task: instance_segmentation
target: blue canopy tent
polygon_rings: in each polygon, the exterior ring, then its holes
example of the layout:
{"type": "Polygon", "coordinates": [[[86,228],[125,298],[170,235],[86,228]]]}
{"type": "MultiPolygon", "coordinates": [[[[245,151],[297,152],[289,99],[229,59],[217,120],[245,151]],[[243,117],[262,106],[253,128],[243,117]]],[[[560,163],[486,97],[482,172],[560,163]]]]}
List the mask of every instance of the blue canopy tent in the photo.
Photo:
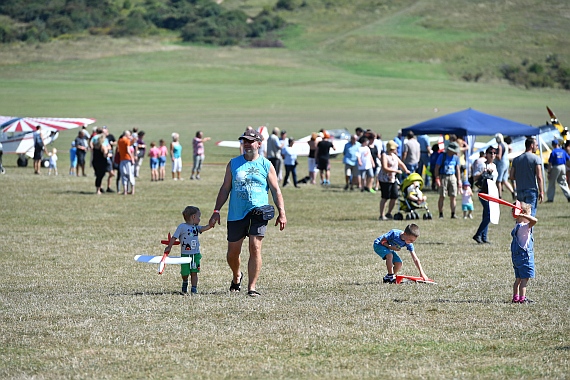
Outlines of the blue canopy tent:
{"type": "MultiPolygon", "coordinates": [[[[475,140],[474,136],[483,135],[491,136],[500,133],[506,136],[532,136],[539,135],[540,129],[535,127],[480,112],[470,108],[465,110],[449,114],[422,122],[401,130],[404,137],[411,130],[415,135],[432,134],[454,134],[459,137],[464,137],[469,146],[468,158],[471,154],[475,140]]],[[[470,162],[469,161],[467,167],[468,173],[470,170],[470,162]]]]}
{"type": "Polygon", "coordinates": [[[539,133],[539,129],[531,126],[488,114],[483,113],[470,108],[465,110],[449,114],[422,122],[403,129],[401,133],[405,136],[408,131],[413,131],[415,135],[430,134],[454,134],[458,136],[494,135],[500,133],[506,136],[519,136],[536,135],[539,133]]]}

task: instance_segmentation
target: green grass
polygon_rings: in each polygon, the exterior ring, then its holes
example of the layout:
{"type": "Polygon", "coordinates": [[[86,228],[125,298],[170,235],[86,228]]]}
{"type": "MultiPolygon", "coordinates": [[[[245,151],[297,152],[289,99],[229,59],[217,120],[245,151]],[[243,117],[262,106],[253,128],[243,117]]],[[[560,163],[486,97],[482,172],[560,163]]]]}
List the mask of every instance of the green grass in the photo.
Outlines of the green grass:
{"type": "MultiPolygon", "coordinates": [[[[333,187],[327,190],[316,186],[283,189],[289,222],[283,233],[271,227],[264,242],[264,264],[258,288],[264,295],[259,299],[227,294],[230,273],[225,262],[225,226],[220,226],[201,235],[204,258],[198,296],[183,297],[176,294],[180,284],[177,266],[169,266],[163,276],[157,276],[155,266],[133,262],[134,254],[161,254],[160,240],[181,221],[180,211],[189,203],[201,207],[207,220],[223,175],[224,165],[206,165],[201,181],[151,183],[145,165],[134,196],[94,195],[92,177],[74,178],[65,175],[67,162],[62,154],[59,177],[34,176],[30,168],[7,167],[8,173],[0,178],[4,194],[0,222],[4,237],[1,255],[5,268],[0,290],[3,335],[0,339],[1,377],[84,378],[157,378],[194,376],[201,378],[368,378],[384,376],[415,378],[518,378],[564,378],[568,372],[568,293],[563,281],[569,258],[567,249],[558,239],[566,234],[567,204],[559,192],[554,204],[540,205],[535,235],[538,277],[529,284],[529,295],[539,302],[533,305],[510,305],[512,276],[508,249],[513,221],[505,212],[499,225],[490,227],[491,246],[480,247],[470,239],[478,224],[479,205],[473,221],[449,220],[418,221],[422,234],[415,246],[426,271],[439,285],[382,285],[380,281],[386,268],[370,247],[374,238],[391,228],[403,228],[407,222],[377,222],[378,195],[342,192],[341,162],[333,161],[333,187]]],[[[416,274],[410,258],[404,254],[404,273],[416,274]]],[[[436,205],[436,195],[428,192],[431,205],[436,205]]],[[[300,173],[306,172],[306,160],[301,160],[300,173]]]]}
{"type": "MultiPolygon", "coordinates": [[[[535,235],[538,277],[529,284],[529,296],[539,303],[520,307],[509,303],[513,277],[509,254],[510,232],[514,224],[504,208],[500,225],[489,227],[493,244],[482,249],[472,241],[481,210],[477,203],[475,221],[449,220],[418,221],[422,234],[415,246],[426,271],[439,285],[384,286],[379,282],[386,269],[371,248],[373,239],[391,228],[404,227],[406,222],[378,223],[378,195],[342,192],[342,163],[333,159],[333,188],[308,187],[283,189],[289,223],[282,233],[271,227],[264,242],[264,262],[258,289],[264,294],[259,300],[227,293],[231,275],[225,261],[225,225],[201,235],[204,256],[198,297],[177,296],[180,281],[176,266],[171,266],[159,277],[154,266],[133,262],[135,253],[161,254],[160,241],[181,222],[181,211],[188,204],[198,205],[208,219],[228,160],[237,152],[213,145],[216,140],[236,138],[248,124],[276,126],[299,138],[321,128],[371,128],[390,139],[399,129],[427,119],[469,107],[536,126],[547,120],[545,105],[551,106],[563,123],[570,113],[568,92],[553,90],[522,90],[499,82],[467,83],[454,81],[442,63],[396,57],[392,60],[361,51],[374,49],[373,44],[341,53],[335,41],[358,37],[355,13],[372,25],[379,18],[369,11],[345,12],[327,24],[336,34],[318,30],[334,12],[315,8],[316,22],[299,26],[287,42],[297,44],[295,49],[256,49],[191,47],[159,41],[93,39],[1,47],[0,93],[1,115],[92,117],[116,134],[136,126],[147,132],[146,142],[167,139],[174,130],[181,134],[185,178],[189,178],[191,140],[198,129],[214,139],[206,144],[206,164],[201,181],[151,183],[146,161],[134,197],[94,196],[94,178],[67,177],[68,148],[77,131],[63,132],[57,142],[60,176],[33,176],[31,168],[16,168],[14,156],[4,155],[5,175],[1,176],[0,227],[2,234],[0,256],[5,268],[0,286],[0,378],[326,378],[565,378],[569,372],[568,289],[565,280],[570,257],[563,238],[567,235],[568,207],[559,191],[554,204],[540,205],[535,235]],[[319,32],[303,42],[301,37],[310,27],[319,32]]],[[[485,57],[472,55],[469,42],[458,65],[480,60],[502,60],[491,40],[485,57]]],[[[489,28],[470,26],[463,33],[490,33],[502,24],[495,20],[489,28]]],[[[431,2],[408,2],[410,19],[431,2]]],[[[410,258],[404,255],[404,273],[415,274],[410,258]]],[[[264,6],[262,0],[242,2],[253,9],[264,6]]],[[[427,193],[432,211],[436,208],[437,196],[427,193]]],[[[300,158],[299,174],[306,173],[306,159],[300,158]]],[[[530,44],[524,35],[513,46],[530,44]]],[[[296,11],[290,16],[299,20],[307,15],[296,11]]],[[[386,4],[385,17],[397,12],[386,4]]],[[[419,22],[407,28],[427,27],[419,22]]],[[[454,1],[447,8],[458,10],[454,1]]]]}

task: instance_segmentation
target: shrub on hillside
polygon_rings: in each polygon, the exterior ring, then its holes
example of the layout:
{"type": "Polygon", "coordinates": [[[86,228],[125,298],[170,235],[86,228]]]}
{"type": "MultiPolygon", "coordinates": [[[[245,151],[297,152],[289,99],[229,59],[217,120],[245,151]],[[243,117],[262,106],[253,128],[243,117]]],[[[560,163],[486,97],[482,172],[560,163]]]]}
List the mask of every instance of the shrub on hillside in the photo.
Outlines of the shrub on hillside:
{"type": "Polygon", "coordinates": [[[563,66],[556,55],[549,55],[545,60],[544,64],[535,62],[531,62],[527,59],[522,60],[520,65],[504,64],[500,69],[503,78],[515,85],[523,86],[527,88],[536,87],[557,87],[565,89],[570,89],[570,68],[563,66]]]}

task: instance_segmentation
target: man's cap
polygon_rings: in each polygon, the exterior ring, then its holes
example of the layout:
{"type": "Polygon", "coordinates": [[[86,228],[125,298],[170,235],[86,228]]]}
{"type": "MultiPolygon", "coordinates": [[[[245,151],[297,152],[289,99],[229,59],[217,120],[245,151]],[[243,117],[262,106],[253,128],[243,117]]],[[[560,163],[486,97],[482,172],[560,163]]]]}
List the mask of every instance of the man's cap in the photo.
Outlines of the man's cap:
{"type": "Polygon", "coordinates": [[[460,152],[460,148],[458,143],[456,142],[452,142],[448,145],[447,149],[457,154],[461,153],[460,152]]]}
{"type": "Polygon", "coordinates": [[[252,129],[252,130],[245,131],[242,136],[239,137],[240,140],[245,139],[252,141],[259,141],[259,142],[263,141],[263,136],[257,131],[252,129]]]}
{"type": "Polygon", "coordinates": [[[554,139],[551,144],[554,146],[554,145],[558,145],[559,143],[560,142],[556,139],[554,139]]]}

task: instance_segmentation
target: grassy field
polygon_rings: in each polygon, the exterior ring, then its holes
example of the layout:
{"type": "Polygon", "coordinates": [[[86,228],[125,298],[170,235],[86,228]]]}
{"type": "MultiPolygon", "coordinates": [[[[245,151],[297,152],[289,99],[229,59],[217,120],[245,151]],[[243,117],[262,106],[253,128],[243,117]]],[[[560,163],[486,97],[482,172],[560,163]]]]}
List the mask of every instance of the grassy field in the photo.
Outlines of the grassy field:
{"type": "MultiPolygon", "coordinates": [[[[48,45],[0,46],[0,114],[29,116],[92,117],[116,134],[136,126],[147,132],[146,141],[168,140],[173,131],[182,134],[185,181],[151,183],[146,161],[134,196],[95,195],[94,177],[68,177],[68,148],[77,131],[64,132],[54,144],[60,152],[59,176],[35,176],[31,167],[17,169],[15,156],[3,156],[7,173],[1,176],[0,225],[1,230],[0,257],[5,268],[0,286],[0,378],[16,379],[167,378],[505,378],[562,379],[570,374],[569,291],[566,279],[570,259],[567,243],[568,205],[559,190],[554,203],[539,206],[535,242],[538,277],[528,286],[533,305],[510,304],[512,277],[509,249],[512,220],[504,209],[500,225],[489,227],[492,244],[481,247],[472,240],[482,209],[476,202],[476,219],[418,221],[422,234],[415,246],[425,270],[439,285],[382,285],[385,265],[372,250],[373,239],[392,228],[405,228],[406,222],[378,222],[379,195],[344,192],[341,160],[333,160],[332,187],[308,186],[283,188],[289,223],[283,232],[271,227],[264,242],[264,264],[257,289],[264,295],[256,299],[228,293],[231,276],[225,260],[225,225],[201,235],[204,258],[197,297],[179,296],[180,278],[176,265],[158,277],[155,266],[133,262],[134,254],[161,254],[161,240],[182,221],[181,212],[186,205],[198,205],[208,220],[228,160],[237,152],[215,146],[215,140],[235,139],[247,125],[278,126],[298,138],[322,128],[372,128],[390,140],[399,128],[469,107],[536,126],[547,120],[546,104],[554,110],[563,123],[570,123],[570,93],[556,90],[525,90],[498,83],[468,83],[449,80],[449,69],[414,61],[359,60],[361,51],[338,52],[336,43],[322,44],[319,36],[304,42],[291,35],[291,50],[189,47],[156,40],[91,40],[57,41],[48,45]],[[214,139],[206,144],[206,164],[201,181],[189,181],[191,140],[198,129],[214,139]],[[369,75],[392,70],[394,75],[369,75]]],[[[411,259],[404,255],[404,274],[416,274],[411,259]]],[[[265,4],[260,0],[242,2],[254,11],[265,4]]],[[[411,33],[418,26],[409,20],[401,34],[411,33]]],[[[432,211],[436,208],[437,195],[427,192],[432,211]]],[[[306,159],[301,158],[299,174],[306,173],[306,159]]],[[[455,38],[473,37],[469,29],[455,38]]],[[[318,23],[327,24],[325,10],[318,23]]],[[[362,30],[349,34],[359,40],[362,30]]]]}
{"type": "MultiPolygon", "coordinates": [[[[206,165],[201,181],[151,183],[145,166],[134,196],[94,195],[93,177],[79,178],[66,176],[66,160],[60,160],[60,176],[33,176],[31,168],[8,168],[8,174],[0,177],[3,193],[0,223],[3,233],[1,256],[5,268],[0,288],[2,378],[342,378],[375,378],[386,376],[401,378],[565,378],[569,372],[568,291],[565,278],[569,261],[567,245],[560,242],[567,235],[568,205],[559,192],[554,204],[540,205],[535,235],[538,277],[529,284],[529,296],[538,302],[532,305],[513,305],[509,302],[513,277],[509,256],[510,230],[514,224],[504,208],[500,225],[490,227],[491,245],[479,246],[470,239],[477,227],[481,207],[477,205],[474,219],[419,221],[422,234],[415,246],[426,271],[439,285],[382,285],[385,267],[370,246],[375,238],[391,228],[403,228],[407,222],[377,222],[378,195],[343,192],[340,161],[333,162],[333,186],[329,189],[313,186],[283,188],[289,222],[283,233],[271,227],[264,243],[264,265],[258,288],[264,295],[257,299],[227,292],[231,275],[225,260],[225,226],[220,226],[200,236],[204,255],[198,295],[186,298],[177,294],[180,284],[177,266],[172,265],[159,277],[155,266],[133,262],[134,254],[161,254],[161,240],[181,222],[181,210],[188,204],[200,206],[208,219],[225,168],[221,165],[206,165]]],[[[404,274],[417,274],[409,257],[404,255],[404,274]]],[[[428,192],[431,205],[436,205],[436,195],[428,192]]],[[[307,170],[303,159],[300,172],[307,170]]]]}

